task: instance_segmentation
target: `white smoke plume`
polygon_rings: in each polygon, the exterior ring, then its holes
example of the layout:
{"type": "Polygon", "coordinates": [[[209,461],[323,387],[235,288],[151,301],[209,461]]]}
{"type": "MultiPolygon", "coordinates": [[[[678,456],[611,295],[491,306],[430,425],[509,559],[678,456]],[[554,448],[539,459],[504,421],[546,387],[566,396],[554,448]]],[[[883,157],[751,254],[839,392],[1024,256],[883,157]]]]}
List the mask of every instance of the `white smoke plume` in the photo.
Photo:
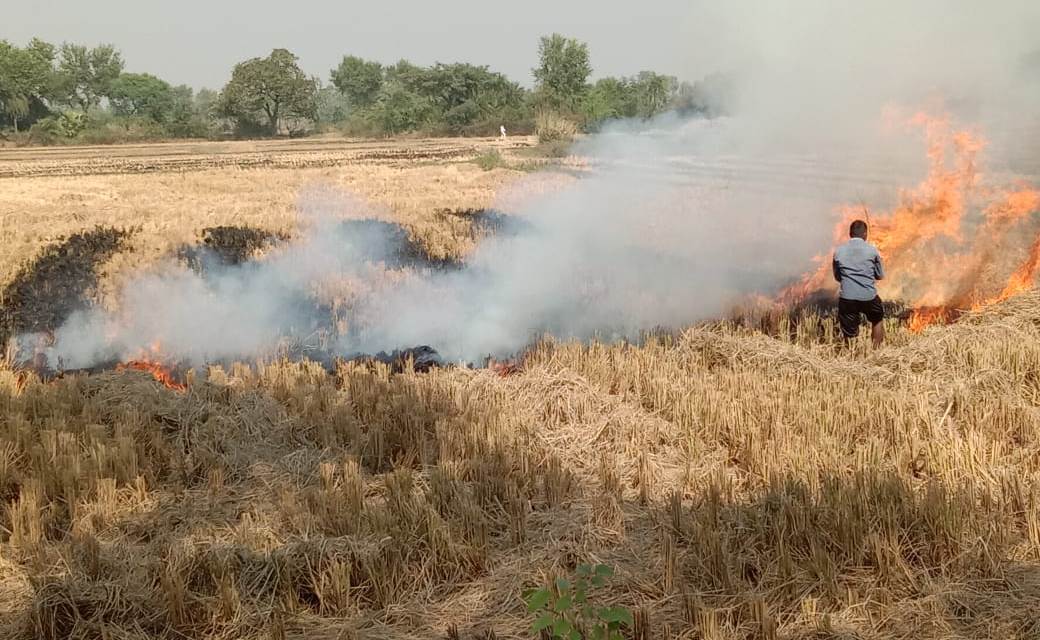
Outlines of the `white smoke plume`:
{"type": "MultiPolygon", "coordinates": [[[[299,200],[302,237],[261,260],[231,266],[212,264],[201,274],[181,265],[143,274],[124,284],[117,311],[112,312],[97,308],[75,312],[54,334],[52,344],[44,350],[50,364],[70,368],[87,367],[114,360],[148,357],[156,347],[162,356],[200,364],[209,361],[246,357],[272,352],[287,335],[305,338],[319,317],[313,295],[315,289],[333,280],[376,281],[382,270],[378,265],[388,259],[391,239],[380,227],[351,227],[349,232],[339,223],[343,212],[371,211],[371,207],[347,195],[316,188],[299,200]]],[[[40,336],[21,336],[22,346],[40,342],[40,336]]]]}
{"type": "Polygon", "coordinates": [[[770,294],[813,267],[812,257],[829,247],[838,205],[860,201],[884,208],[896,198],[898,187],[916,183],[926,168],[922,138],[885,125],[891,106],[945,110],[992,130],[991,163],[1006,171],[1036,168],[1036,100],[1040,71],[1023,66],[1040,13],[1033,2],[984,3],[953,1],[851,3],[811,0],[796,3],[708,3],[691,35],[690,49],[704,54],[717,69],[732,73],[738,90],[733,116],[711,120],[662,117],[650,122],[621,122],[579,144],[578,152],[589,157],[592,170],[566,190],[535,198],[507,212],[523,222],[513,231],[486,240],[462,268],[389,279],[378,263],[392,243],[376,229],[362,237],[336,224],[339,217],[364,215],[365,206],[345,195],[318,189],[301,195],[301,212],[309,222],[298,240],[263,260],[204,277],[187,271],[142,276],[127,285],[118,314],[90,311],[75,314],[57,333],[49,354],[71,368],[129,356],[160,340],[164,356],[193,361],[244,357],[271,350],[285,334],[304,335],[315,318],[309,292],[347,278],[362,292],[348,304],[347,330],[331,346],[341,354],[430,345],[448,359],[472,361],[515,353],[542,331],[561,337],[631,338],[659,326],[677,327],[724,313],[732,302],[750,293],[770,294]]]}

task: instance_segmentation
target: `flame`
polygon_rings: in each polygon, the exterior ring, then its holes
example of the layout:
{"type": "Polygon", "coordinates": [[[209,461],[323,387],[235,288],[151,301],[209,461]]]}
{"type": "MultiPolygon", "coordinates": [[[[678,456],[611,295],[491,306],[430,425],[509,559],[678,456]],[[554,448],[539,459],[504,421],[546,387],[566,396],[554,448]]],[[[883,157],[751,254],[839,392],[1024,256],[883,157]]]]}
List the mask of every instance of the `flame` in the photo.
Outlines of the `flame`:
{"type": "Polygon", "coordinates": [[[981,308],[1004,300],[1029,290],[1033,284],[1040,261],[1040,236],[1034,242],[1027,257],[1009,278],[1003,290],[997,295],[981,303],[976,304],[973,309],[981,308]]]}
{"type": "Polygon", "coordinates": [[[908,330],[913,333],[918,333],[927,327],[937,323],[946,323],[955,319],[955,315],[951,310],[940,307],[924,307],[913,310],[908,320],[907,325],[908,330]]]}
{"type": "Polygon", "coordinates": [[[116,371],[133,370],[148,373],[157,381],[169,389],[177,391],[186,391],[186,386],[176,380],[170,367],[163,364],[162,347],[161,341],[156,340],[145,349],[141,349],[138,356],[116,366],[116,371]]]}
{"type": "Polygon", "coordinates": [[[522,363],[519,361],[512,361],[510,360],[500,361],[493,358],[488,358],[486,367],[500,377],[507,377],[518,373],[522,371],[522,363]]]}
{"type": "MultiPolygon", "coordinates": [[[[869,239],[877,246],[885,263],[886,279],[879,284],[882,297],[907,301],[914,309],[907,326],[914,332],[935,323],[954,321],[963,310],[976,309],[998,302],[1030,288],[1040,264],[1040,228],[1034,214],[1040,211],[1040,192],[1032,185],[1022,182],[1009,188],[995,188],[986,184],[979,170],[979,158],[987,143],[976,130],[954,128],[947,116],[932,116],[921,111],[906,121],[907,127],[923,130],[929,164],[927,177],[914,188],[900,191],[897,205],[891,211],[873,212],[864,205],[846,205],[838,209],[840,220],[835,229],[835,245],[845,241],[851,220],[864,217],[869,225],[869,239]],[[1016,265],[1008,258],[1026,252],[1023,240],[1034,237],[1026,257],[1016,265]]],[[[780,294],[781,302],[798,301],[819,293],[834,295],[835,291],[828,255],[815,258],[819,266],[780,294]]]]}
{"type": "Polygon", "coordinates": [[[171,370],[167,367],[159,363],[146,360],[131,360],[117,365],[116,370],[119,371],[129,370],[140,371],[148,373],[157,381],[164,385],[166,388],[177,391],[182,391],[186,390],[186,385],[176,381],[171,370]]]}

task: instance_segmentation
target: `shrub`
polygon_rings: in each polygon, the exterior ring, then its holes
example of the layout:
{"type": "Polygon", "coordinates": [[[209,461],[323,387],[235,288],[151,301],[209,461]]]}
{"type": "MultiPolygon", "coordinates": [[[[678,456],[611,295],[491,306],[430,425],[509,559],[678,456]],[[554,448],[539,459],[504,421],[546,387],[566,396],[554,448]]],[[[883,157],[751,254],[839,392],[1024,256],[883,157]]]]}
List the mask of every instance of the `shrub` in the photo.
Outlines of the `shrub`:
{"type": "Polygon", "coordinates": [[[549,158],[564,158],[568,156],[570,148],[571,142],[567,140],[558,140],[539,144],[536,150],[541,156],[549,158]]]}
{"type": "Polygon", "coordinates": [[[633,625],[632,612],[622,607],[597,606],[589,600],[589,593],[592,589],[605,586],[607,578],[613,575],[612,567],[600,564],[595,566],[584,564],[578,566],[574,581],[558,578],[552,587],[541,588],[528,593],[525,598],[529,612],[540,615],[531,627],[534,633],[556,640],[622,640],[621,628],[633,625]]]}
{"type": "Polygon", "coordinates": [[[77,141],[88,144],[115,144],[129,142],[139,142],[156,141],[166,138],[169,134],[163,126],[147,118],[131,117],[116,117],[92,120],[86,128],[77,136],[77,141]]]}
{"type": "Polygon", "coordinates": [[[474,162],[484,170],[489,171],[506,165],[503,157],[497,149],[489,149],[477,157],[474,162]]]}
{"type": "Polygon", "coordinates": [[[554,112],[544,112],[538,115],[536,122],[536,131],[539,142],[546,143],[560,141],[571,142],[577,131],[577,125],[572,121],[554,112]]]}

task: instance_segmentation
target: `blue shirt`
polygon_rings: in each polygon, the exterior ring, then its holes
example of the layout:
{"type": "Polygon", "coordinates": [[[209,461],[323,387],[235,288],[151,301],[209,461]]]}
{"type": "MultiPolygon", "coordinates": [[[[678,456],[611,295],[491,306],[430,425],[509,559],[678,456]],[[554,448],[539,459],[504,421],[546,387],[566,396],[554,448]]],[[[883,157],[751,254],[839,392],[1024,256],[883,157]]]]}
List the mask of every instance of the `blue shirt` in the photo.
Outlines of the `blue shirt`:
{"type": "Polygon", "coordinates": [[[884,275],[880,254],[876,247],[859,238],[854,237],[835,250],[833,258],[833,271],[835,279],[840,283],[840,297],[848,300],[863,301],[873,300],[877,295],[875,281],[883,279],[884,275]]]}

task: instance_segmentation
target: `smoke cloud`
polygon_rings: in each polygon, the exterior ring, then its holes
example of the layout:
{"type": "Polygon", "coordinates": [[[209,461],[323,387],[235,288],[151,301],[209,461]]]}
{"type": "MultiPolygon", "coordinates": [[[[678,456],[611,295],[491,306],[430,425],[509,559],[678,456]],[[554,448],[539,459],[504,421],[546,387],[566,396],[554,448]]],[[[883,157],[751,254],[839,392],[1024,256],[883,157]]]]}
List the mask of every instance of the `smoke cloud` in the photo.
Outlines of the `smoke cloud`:
{"type": "Polygon", "coordinates": [[[710,120],[664,116],[650,122],[620,122],[583,141],[576,150],[590,159],[591,172],[562,191],[534,198],[506,212],[524,222],[511,232],[486,239],[462,268],[401,274],[382,267],[393,240],[377,229],[363,235],[337,220],[373,214],[366,205],[346,195],[316,188],[300,196],[305,230],[297,241],[262,260],[201,275],[189,271],[141,276],[127,285],[118,315],[92,309],[75,315],[57,333],[51,353],[71,367],[131,356],[159,340],[166,356],[195,361],[251,356],[272,349],[289,334],[306,342],[316,317],[312,294],[349,281],[351,292],[332,313],[346,326],[326,347],[342,355],[429,344],[448,359],[469,361],[515,353],[542,331],[564,338],[631,338],[658,326],[676,327],[719,315],[743,295],[772,293],[813,268],[813,257],[829,248],[839,205],[852,202],[889,207],[901,187],[918,181],[926,169],[922,137],[892,123],[917,108],[949,112],[961,121],[976,122],[993,140],[988,161],[1002,172],[1036,171],[1038,64],[1027,57],[1040,17],[1036,2],[835,2],[704,3],[688,47],[712,69],[730,73],[737,87],[732,116],[710,120]]]}

